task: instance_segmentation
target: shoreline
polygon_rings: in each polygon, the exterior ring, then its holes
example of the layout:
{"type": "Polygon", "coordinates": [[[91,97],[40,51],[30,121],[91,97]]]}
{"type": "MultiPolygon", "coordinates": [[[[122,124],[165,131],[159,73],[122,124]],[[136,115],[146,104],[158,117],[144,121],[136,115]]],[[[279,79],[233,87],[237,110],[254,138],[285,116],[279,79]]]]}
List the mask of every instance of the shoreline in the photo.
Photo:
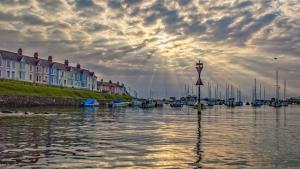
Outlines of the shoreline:
{"type": "MultiPolygon", "coordinates": [[[[34,96],[26,96],[8,95],[0,95],[0,108],[3,107],[29,107],[54,106],[70,106],[79,107],[82,102],[85,99],[81,98],[72,98],[62,97],[34,96]]],[[[112,100],[108,99],[106,100],[97,100],[101,105],[105,105],[107,103],[111,101],[112,100]]]]}

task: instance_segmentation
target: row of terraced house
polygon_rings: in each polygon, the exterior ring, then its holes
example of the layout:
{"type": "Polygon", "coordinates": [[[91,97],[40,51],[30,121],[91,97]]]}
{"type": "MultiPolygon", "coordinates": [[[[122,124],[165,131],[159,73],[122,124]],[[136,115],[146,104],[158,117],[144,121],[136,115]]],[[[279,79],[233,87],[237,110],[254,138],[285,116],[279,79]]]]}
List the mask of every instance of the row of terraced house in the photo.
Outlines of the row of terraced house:
{"type": "Polygon", "coordinates": [[[0,50],[0,78],[11,79],[25,81],[34,83],[47,84],[56,86],[69,87],[88,90],[97,90],[97,78],[94,72],[90,72],[89,70],[82,68],[80,64],[78,64],[74,67],[69,65],[69,61],[67,60],[63,63],[54,62],[52,56],[48,56],[48,59],[44,59],[40,58],[37,52],[32,57],[24,55],[21,47],[16,53],[4,50],[0,50]]]}

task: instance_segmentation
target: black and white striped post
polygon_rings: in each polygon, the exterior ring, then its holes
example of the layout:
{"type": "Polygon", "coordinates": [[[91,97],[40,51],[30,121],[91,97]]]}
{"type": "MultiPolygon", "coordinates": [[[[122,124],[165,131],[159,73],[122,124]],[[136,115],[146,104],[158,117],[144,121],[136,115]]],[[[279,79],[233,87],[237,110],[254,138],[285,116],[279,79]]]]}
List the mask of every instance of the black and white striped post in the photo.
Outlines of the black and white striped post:
{"type": "Polygon", "coordinates": [[[198,112],[200,111],[201,113],[201,104],[200,102],[201,98],[200,100],[201,96],[201,93],[200,86],[204,84],[203,83],[201,77],[201,73],[203,69],[203,63],[201,63],[200,59],[199,62],[196,63],[196,69],[198,73],[198,79],[196,83],[196,84],[198,87],[198,112]]]}

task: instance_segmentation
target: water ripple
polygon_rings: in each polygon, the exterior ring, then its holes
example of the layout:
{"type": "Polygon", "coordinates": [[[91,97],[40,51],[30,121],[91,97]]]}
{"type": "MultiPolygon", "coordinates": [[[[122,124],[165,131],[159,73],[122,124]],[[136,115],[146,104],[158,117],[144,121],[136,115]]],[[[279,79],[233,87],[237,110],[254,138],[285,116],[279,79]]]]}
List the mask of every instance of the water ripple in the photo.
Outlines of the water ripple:
{"type": "Polygon", "coordinates": [[[287,108],[278,110],[267,107],[256,109],[245,107],[234,109],[228,109],[224,107],[217,107],[203,111],[201,121],[194,109],[185,107],[181,109],[168,108],[145,110],[132,108],[111,110],[107,109],[99,109],[91,110],[67,108],[35,109],[26,110],[32,112],[49,111],[52,116],[0,116],[0,167],[25,168],[157,168],[291,168],[300,168],[300,107],[291,106],[287,108]]]}

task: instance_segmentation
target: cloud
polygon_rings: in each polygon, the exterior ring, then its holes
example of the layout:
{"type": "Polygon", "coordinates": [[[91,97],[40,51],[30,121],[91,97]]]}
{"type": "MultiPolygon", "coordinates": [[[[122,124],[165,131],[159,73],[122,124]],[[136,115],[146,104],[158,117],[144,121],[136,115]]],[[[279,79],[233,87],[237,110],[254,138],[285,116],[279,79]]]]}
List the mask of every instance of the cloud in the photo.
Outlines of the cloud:
{"type": "Polygon", "coordinates": [[[201,59],[205,64],[205,70],[203,74],[205,81],[215,83],[228,81],[236,86],[246,86],[250,84],[249,79],[254,77],[265,80],[266,86],[271,86],[273,64],[269,61],[276,56],[281,57],[282,65],[287,73],[286,78],[293,81],[289,84],[291,89],[300,92],[297,86],[300,82],[299,74],[295,73],[300,71],[296,63],[300,63],[300,20],[295,13],[299,13],[298,0],[287,1],[281,0],[274,1],[270,0],[257,1],[251,0],[240,1],[224,0],[209,0],[205,1],[193,0],[177,0],[173,1],[157,0],[69,0],[65,1],[59,0],[2,0],[0,6],[0,48],[14,51],[21,46],[25,52],[31,54],[36,51],[40,51],[42,57],[52,55],[57,60],[62,61],[66,58],[70,59],[71,64],[80,63],[86,67],[95,71],[99,77],[116,80],[123,81],[141,91],[145,91],[145,87],[160,91],[159,86],[164,85],[171,86],[169,93],[178,94],[178,89],[186,83],[194,84],[195,78],[194,61],[201,59]]]}

